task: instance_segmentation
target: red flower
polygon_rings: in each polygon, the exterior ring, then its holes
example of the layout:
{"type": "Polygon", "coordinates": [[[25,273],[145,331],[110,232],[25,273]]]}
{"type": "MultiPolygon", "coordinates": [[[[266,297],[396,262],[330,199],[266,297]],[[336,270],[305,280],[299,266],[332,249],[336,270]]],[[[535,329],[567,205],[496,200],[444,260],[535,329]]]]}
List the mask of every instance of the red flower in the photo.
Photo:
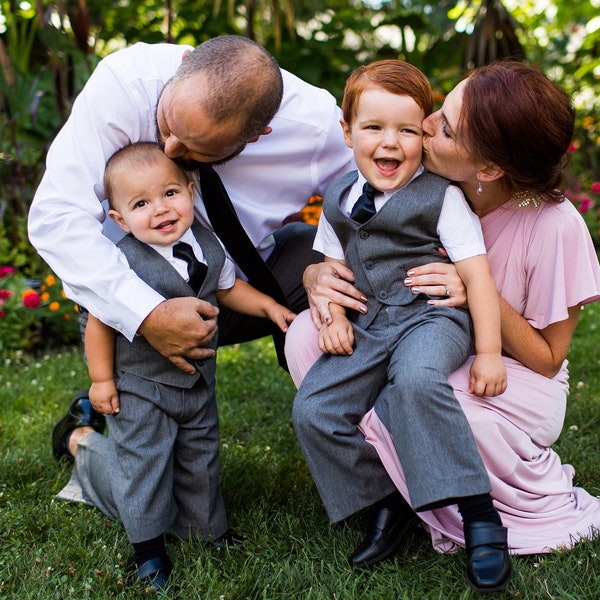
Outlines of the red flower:
{"type": "Polygon", "coordinates": [[[578,200],[580,201],[579,210],[582,214],[594,207],[594,203],[592,199],[586,195],[582,194],[580,199],[578,200]]]}
{"type": "Polygon", "coordinates": [[[10,266],[0,266],[0,279],[8,275],[12,275],[15,271],[14,267],[10,266]]]}
{"type": "Polygon", "coordinates": [[[37,292],[31,289],[24,291],[22,298],[23,303],[26,307],[31,308],[37,308],[40,304],[40,298],[37,292]]]}
{"type": "Polygon", "coordinates": [[[591,187],[591,191],[594,193],[600,193],[600,181],[595,181],[597,182],[592,183],[591,187]]]}
{"type": "Polygon", "coordinates": [[[10,297],[14,292],[10,290],[0,289],[0,301],[4,301],[10,297]]]}

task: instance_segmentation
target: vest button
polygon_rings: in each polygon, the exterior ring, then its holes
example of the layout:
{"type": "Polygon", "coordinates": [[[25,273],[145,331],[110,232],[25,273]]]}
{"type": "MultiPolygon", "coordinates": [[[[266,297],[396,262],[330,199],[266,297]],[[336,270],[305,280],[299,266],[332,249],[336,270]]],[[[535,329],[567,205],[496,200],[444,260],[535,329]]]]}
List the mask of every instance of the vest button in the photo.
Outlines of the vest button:
{"type": "Polygon", "coordinates": [[[365,264],[365,268],[368,270],[372,270],[374,267],[374,263],[370,261],[367,261],[365,264]]]}
{"type": "Polygon", "coordinates": [[[378,293],[378,297],[381,299],[387,299],[388,295],[386,291],[381,291],[378,293]]]}
{"type": "Polygon", "coordinates": [[[365,240],[369,238],[370,236],[369,232],[362,230],[364,231],[360,231],[359,236],[361,239],[365,240]]]}

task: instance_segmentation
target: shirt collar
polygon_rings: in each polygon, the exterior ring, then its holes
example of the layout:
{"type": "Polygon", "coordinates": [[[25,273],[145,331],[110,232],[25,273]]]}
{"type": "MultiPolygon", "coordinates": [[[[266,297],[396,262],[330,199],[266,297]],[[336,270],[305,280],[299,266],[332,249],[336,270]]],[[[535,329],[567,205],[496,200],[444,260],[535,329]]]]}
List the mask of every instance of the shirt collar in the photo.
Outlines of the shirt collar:
{"type": "Polygon", "coordinates": [[[190,227],[180,238],[176,243],[165,246],[161,245],[149,244],[150,248],[151,247],[168,260],[171,260],[173,256],[172,251],[174,245],[180,242],[185,242],[189,244],[194,249],[197,243],[193,234],[190,227]]]}

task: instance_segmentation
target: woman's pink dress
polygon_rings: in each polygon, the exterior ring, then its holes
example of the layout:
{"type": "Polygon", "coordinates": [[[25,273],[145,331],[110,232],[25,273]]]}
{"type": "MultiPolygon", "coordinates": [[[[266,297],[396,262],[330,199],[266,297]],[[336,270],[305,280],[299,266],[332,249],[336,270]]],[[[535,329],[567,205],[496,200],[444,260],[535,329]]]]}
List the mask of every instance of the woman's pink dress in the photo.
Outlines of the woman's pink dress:
{"type": "MultiPolygon", "coordinates": [[[[582,489],[572,486],[574,470],[570,465],[562,465],[559,457],[550,447],[557,439],[563,426],[568,390],[567,360],[556,377],[549,379],[536,373],[514,360],[505,357],[508,380],[507,390],[500,396],[482,399],[468,393],[470,361],[451,375],[450,381],[470,423],[490,477],[494,502],[508,531],[508,539],[512,552],[520,554],[538,553],[570,547],[582,538],[590,538],[600,534],[600,501],[582,489]]],[[[538,330],[568,318],[568,308],[600,299],[600,267],[588,230],[582,218],[569,201],[558,204],[543,203],[537,208],[532,204],[521,208],[509,202],[481,219],[488,255],[499,293],[538,330]]],[[[292,324],[286,338],[286,354],[293,379],[297,386],[320,353],[315,329],[306,310],[292,324]]],[[[419,514],[439,552],[455,551],[457,545],[464,546],[462,521],[455,505],[419,514]]],[[[410,501],[401,466],[390,435],[372,409],[361,421],[360,426],[366,438],[377,450],[388,472],[400,491],[410,501]]]]}
{"type": "MultiPolygon", "coordinates": [[[[490,477],[494,502],[508,531],[509,546],[514,554],[529,554],[569,548],[581,539],[600,535],[600,501],[581,488],[573,486],[574,469],[569,465],[562,465],[560,458],[550,447],[557,439],[563,426],[568,388],[567,360],[556,377],[549,379],[532,371],[513,359],[504,358],[508,379],[508,388],[501,396],[480,398],[468,393],[470,360],[450,376],[450,381],[469,421],[490,477]]],[[[600,299],[600,268],[588,231],[582,219],[570,201],[555,205],[544,203],[536,209],[532,204],[522,208],[508,203],[481,219],[489,259],[500,295],[538,330],[568,317],[566,308],[600,299]]],[[[431,534],[434,547],[441,552],[454,551],[457,545],[464,546],[462,521],[455,505],[418,514],[431,534]]],[[[377,450],[390,476],[405,497],[409,498],[401,466],[390,435],[372,409],[362,420],[360,426],[366,438],[377,450]]]]}

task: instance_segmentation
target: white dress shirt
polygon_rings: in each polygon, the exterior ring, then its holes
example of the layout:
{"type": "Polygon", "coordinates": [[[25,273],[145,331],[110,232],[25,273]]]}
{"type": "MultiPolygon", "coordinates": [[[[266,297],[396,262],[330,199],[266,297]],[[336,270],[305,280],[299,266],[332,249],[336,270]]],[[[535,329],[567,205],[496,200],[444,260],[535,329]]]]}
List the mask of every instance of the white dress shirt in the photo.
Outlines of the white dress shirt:
{"type": "MultiPolygon", "coordinates": [[[[47,169],[33,200],[29,216],[29,237],[35,248],[63,282],[68,296],[85,307],[98,318],[131,339],[146,316],[164,299],[136,276],[119,258],[120,251],[103,233],[104,210],[101,202],[105,196],[102,180],[106,160],[118,149],[132,142],[155,140],[155,109],[162,87],[175,72],[188,46],[139,43],[111,55],[100,62],[74,103],[70,117],[55,139],[47,155],[47,169]]],[[[285,217],[302,209],[312,194],[321,194],[335,178],[354,167],[351,152],[345,145],[339,124],[340,112],[332,95],[283,71],[284,95],[281,108],[270,124],[273,131],[247,147],[238,157],[217,168],[240,218],[253,242],[267,256],[271,249],[273,233],[279,229],[285,217]]],[[[196,185],[196,209],[200,222],[209,226],[199,192],[196,185]]]]}
{"type": "MultiPolygon", "coordinates": [[[[486,254],[486,250],[479,220],[470,208],[461,190],[456,185],[449,185],[446,192],[437,226],[437,232],[442,245],[447,252],[450,259],[455,262],[478,255],[486,254]]],[[[344,249],[332,226],[323,215],[321,215],[314,245],[314,249],[333,259],[344,260],[344,249]]],[[[359,172],[357,180],[340,203],[340,209],[345,215],[349,216],[362,191],[363,186],[366,181],[363,175],[359,172]]],[[[379,211],[397,190],[375,195],[375,210],[379,211]]],[[[421,166],[410,180],[412,181],[425,170],[421,166]]]]}

